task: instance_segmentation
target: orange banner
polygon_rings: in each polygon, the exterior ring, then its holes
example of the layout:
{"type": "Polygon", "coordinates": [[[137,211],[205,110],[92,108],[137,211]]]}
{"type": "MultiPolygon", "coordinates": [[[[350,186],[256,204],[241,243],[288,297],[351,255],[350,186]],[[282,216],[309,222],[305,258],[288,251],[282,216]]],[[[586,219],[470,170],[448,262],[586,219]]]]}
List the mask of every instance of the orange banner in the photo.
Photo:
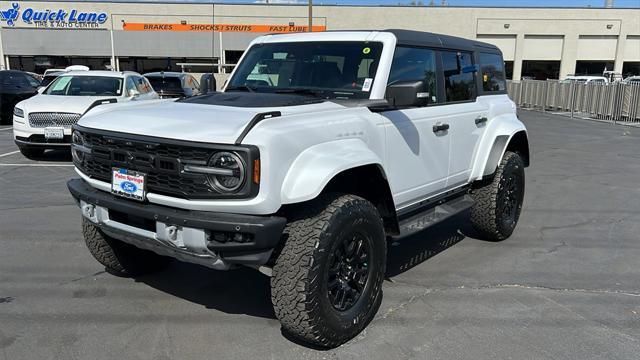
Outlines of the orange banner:
{"type": "MultiPolygon", "coordinates": [[[[265,24],[187,24],[155,23],[123,23],[123,30],[128,31],[161,31],[194,32],[209,32],[213,31],[220,32],[246,32],[269,33],[283,33],[304,32],[308,32],[308,26],[271,25],[265,24]]],[[[326,26],[315,25],[311,27],[313,32],[321,32],[326,30],[326,26]]]]}

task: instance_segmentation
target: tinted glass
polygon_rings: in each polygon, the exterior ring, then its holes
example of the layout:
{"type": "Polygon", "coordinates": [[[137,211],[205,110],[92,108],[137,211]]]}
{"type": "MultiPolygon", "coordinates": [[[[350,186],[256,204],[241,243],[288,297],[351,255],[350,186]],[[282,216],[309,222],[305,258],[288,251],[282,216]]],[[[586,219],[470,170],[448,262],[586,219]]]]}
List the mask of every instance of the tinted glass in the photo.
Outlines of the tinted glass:
{"type": "Polygon", "coordinates": [[[129,76],[126,80],[126,96],[131,96],[131,91],[133,90],[137,90],[133,76],[129,76]]]}
{"type": "Polygon", "coordinates": [[[483,90],[488,92],[495,91],[502,91],[506,90],[506,85],[504,73],[504,63],[502,57],[497,54],[480,53],[480,62],[482,77],[483,90]]]}
{"type": "Polygon", "coordinates": [[[25,74],[25,76],[27,80],[31,85],[32,87],[36,87],[40,86],[40,80],[36,79],[35,77],[30,74],[25,74]]]}
{"type": "Polygon", "coordinates": [[[44,93],[48,95],[79,96],[120,96],[122,91],[122,83],[123,79],[119,78],[102,76],[58,76],[49,86],[44,93]]]}
{"type": "Polygon", "coordinates": [[[304,43],[272,43],[256,45],[249,50],[230,82],[227,91],[249,87],[258,92],[278,92],[307,90],[317,95],[328,98],[368,98],[374,79],[382,48],[382,43],[364,42],[306,42],[304,43]]]}
{"type": "Polygon", "coordinates": [[[429,102],[437,102],[437,97],[436,64],[435,51],[428,49],[405,47],[397,47],[395,51],[389,77],[388,85],[403,81],[416,81],[421,80],[425,82],[425,87],[424,91],[428,93],[429,102]]]}
{"type": "Polygon", "coordinates": [[[181,81],[178,77],[148,77],[149,81],[156,92],[163,91],[183,91],[181,81]]]}
{"type": "Polygon", "coordinates": [[[41,82],[40,86],[46,87],[48,85],[60,75],[55,74],[57,75],[48,75],[44,76],[42,81],[41,82]]]}
{"type": "Polygon", "coordinates": [[[447,102],[466,101],[471,100],[475,98],[475,90],[474,71],[471,53],[465,52],[443,51],[442,54],[443,67],[445,80],[445,94],[447,102]]]}
{"type": "Polygon", "coordinates": [[[0,72],[0,85],[7,86],[17,87],[22,88],[32,88],[34,87],[29,80],[26,75],[18,72],[0,72]]]}

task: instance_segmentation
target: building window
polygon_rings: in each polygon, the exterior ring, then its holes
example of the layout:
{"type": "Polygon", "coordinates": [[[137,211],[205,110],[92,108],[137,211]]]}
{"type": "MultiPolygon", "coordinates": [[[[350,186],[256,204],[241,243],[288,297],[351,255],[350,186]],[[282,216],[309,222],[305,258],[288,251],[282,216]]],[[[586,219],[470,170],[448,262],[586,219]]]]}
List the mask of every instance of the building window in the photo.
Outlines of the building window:
{"type": "Polygon", "coordinates": [[[605,70],[612,71],[614,65],[613,61],[577,61],[576,64],[575,75],[597,75],[601,76],[605,70]]]}
{"type": "Polygon", "coordinates": [[[446,102],[451,102],[466,101],[474,99],[476,95],[476,89],[474,77],[474,71],[471,53],[467,52],[441,51],[445,83],[445,98],[446,102]]]}
{"type": "Polygon", "coordinates": [[[488,92],[502,91],[506,90],[506,86],[504,68],[504,63],[501,55],[497,54],[480,53],[480,62],[483,90],[483,91],[488,92]]]}
{"type": "Polygon", "coordinates": [[[622,73],[624,77],[632,76],[636,76],[640,75],[640,62],[624,62],[623,67],[622,73]]]}
{"type": "Polygon", "coordinates": [[[555,79],[559,79],[560,61],[547,61],[527,60],[522,61],[522,68],[521,79],[531,79],[540,80],[555,79]]]}
{"type": "Polygon", "coordinates": [[[11,69],[19,70],[43,74],[46,69],[63,69],[71,65],[83,65],[88,67],[92,70],[107,70],[110,64],[110,58],[106,57],[74,57],[52,56],[9,56],[9,65],[11,69]]]}
{"type": "Polygon", "coordinates": [[[506,79],[511,80],[513,80],[513,73],[514,61],[505,61],[504,64],[505,69],[505,73],[506,79]]]}

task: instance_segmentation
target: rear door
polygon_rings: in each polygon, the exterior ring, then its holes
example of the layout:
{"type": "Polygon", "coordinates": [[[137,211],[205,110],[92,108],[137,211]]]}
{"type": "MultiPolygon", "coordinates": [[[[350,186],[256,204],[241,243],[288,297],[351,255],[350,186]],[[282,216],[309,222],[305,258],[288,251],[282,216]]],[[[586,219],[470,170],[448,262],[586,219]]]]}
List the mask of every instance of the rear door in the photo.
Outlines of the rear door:
{"type": "Polygon", "coordinates": [[[444,82],[444,94],[447,112],[446,122],[450,124],[451,147],[450,160],[447,188],[453,188],[466,184],[469,180],[475,153],[486,127],[488,112],[488,104],[478,98],[477,75],[477,67],[474,63],[473,51],[442,50],[441,52],[444,82]]]}

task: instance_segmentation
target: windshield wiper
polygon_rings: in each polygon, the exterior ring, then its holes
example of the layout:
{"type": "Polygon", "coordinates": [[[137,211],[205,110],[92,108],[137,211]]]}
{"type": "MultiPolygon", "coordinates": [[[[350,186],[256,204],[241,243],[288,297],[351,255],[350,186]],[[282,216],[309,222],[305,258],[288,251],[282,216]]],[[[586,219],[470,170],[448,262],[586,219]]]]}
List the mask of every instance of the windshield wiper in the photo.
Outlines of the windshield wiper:
{"type": "Polygon", "coordinates": [[[247,85],[240,85],[238,86],[231,86],[226,88],[225,91],[240,91],[255,92],[256,89],[251,87],[247,85]]]}
{"type": "Polygon", "coordinates": [[[324,95],[325,91],[321,90],[313,90],[305,88],[281,88],[283,89],[278,89],[274,91],[275,93],[284,94],[294,94],[309,95],[322,98],[326,97],[322,95],[324,95]]]}

